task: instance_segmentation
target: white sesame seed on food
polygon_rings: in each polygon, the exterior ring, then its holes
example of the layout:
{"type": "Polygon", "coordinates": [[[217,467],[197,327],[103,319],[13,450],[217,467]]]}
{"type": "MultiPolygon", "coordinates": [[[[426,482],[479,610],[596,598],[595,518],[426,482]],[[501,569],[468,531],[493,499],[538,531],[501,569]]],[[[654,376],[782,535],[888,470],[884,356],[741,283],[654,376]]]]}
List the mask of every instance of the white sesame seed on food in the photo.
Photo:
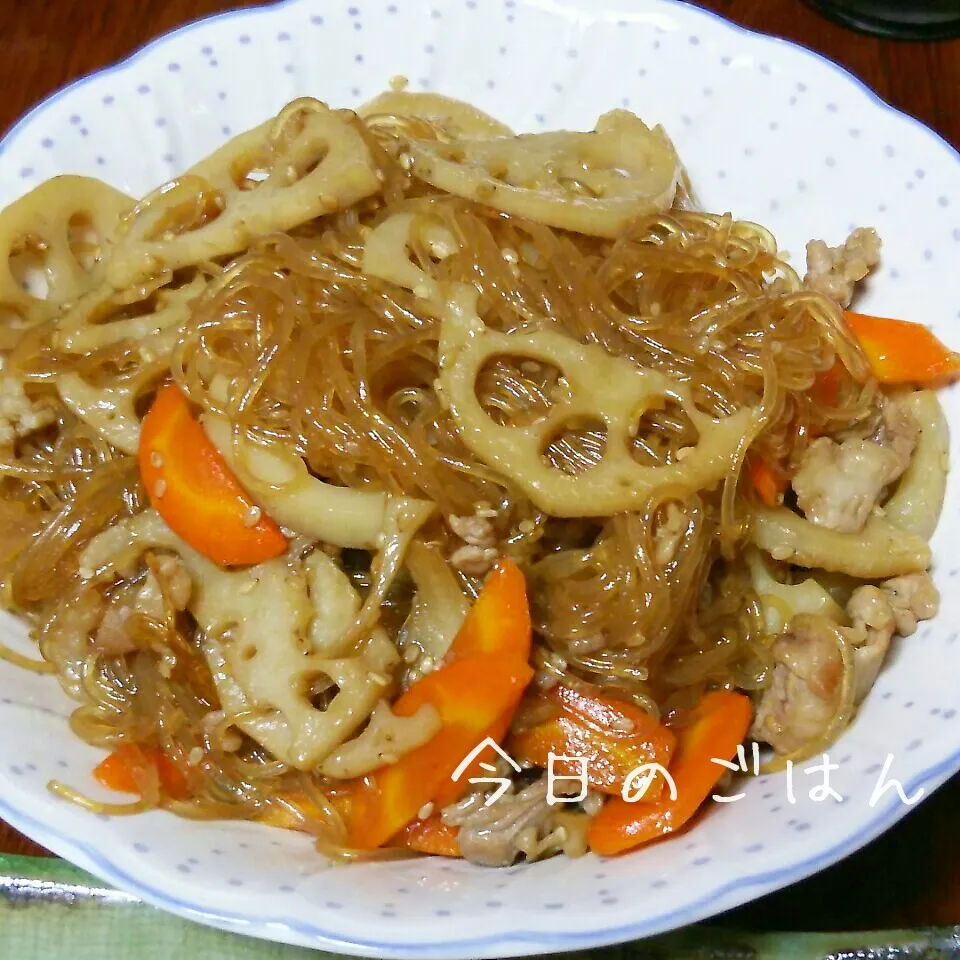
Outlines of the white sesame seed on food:
{"type": "Polygon", "coordinates": [[[157,482],[154,487],[154,495],[157,499],[161,498],[165,495],[167,488],[167,484],[165,480],[161,478],[157,482]]]}

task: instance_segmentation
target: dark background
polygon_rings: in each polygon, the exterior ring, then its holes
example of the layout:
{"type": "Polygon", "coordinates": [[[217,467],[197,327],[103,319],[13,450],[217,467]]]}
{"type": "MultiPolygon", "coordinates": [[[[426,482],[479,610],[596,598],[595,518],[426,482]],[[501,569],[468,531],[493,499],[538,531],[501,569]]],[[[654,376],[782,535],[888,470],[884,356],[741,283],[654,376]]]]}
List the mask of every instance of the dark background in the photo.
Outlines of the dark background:
{"type": "MultiPolygon", "coordinates": [[[[958,776],[879,840],[854,857],[808,881],[729,914],[723,921],[746,929],[878,929],[960,923],[960,780],[958,776]]],[[[224,9],[255,4],[212,0],[0,0],[0,130],[5,131],[29,107],[66,83],[124,57],[145,42],[181,24],[224,9]]],[[[895,106],[923,121],[960,147],[960,40],[931,44],[883,41],[861,36],[825,20],[797,0],[711,0],[699,4],[753,29],[782,36],[812,48],[841,63],[895,106]]],[[[0,822],[0,852],[45,853],[0,822]]]]}

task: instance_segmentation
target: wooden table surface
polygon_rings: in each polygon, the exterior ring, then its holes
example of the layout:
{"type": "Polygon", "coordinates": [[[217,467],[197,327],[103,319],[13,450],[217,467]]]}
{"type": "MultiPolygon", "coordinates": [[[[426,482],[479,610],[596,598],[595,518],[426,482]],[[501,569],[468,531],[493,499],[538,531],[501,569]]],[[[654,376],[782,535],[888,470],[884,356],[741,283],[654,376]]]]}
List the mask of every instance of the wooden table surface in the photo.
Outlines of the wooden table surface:
{"type": "MultiPolygon", "coordinates": [[[[856,856],[810,880],[727,915],[724,923],[756,929],[879,929],[937,924],[960,924],[960,776],[911,813],[906,820],[856,856]]],[[[64,84],[130,54],[141,44],[183,23],[234,6],[254,5],[213,0],[165,0],[161,4],[130,0],[35,0],[0,4],[0,131],[4,131],[28,108],[64,84]]],[[[912,113],[960,147],[960,40],[935,44],[901,43],[873,40],[831,24],[796,0],[711,0],[699,3],[751,28],[783,36],[815,49],[840,62],[898,108],[912,113]]],[[[45,852],[0,822],[0,852],[39,854],[45,852]]]]}

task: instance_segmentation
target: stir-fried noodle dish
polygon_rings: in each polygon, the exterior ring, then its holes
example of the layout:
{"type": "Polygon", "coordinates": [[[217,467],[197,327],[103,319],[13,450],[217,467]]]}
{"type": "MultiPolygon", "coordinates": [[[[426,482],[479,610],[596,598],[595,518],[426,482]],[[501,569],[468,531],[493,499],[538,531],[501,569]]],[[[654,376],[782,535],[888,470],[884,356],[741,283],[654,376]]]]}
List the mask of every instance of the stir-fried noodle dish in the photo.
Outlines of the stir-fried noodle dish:
{"type": "Polygon", "coordinates": [[[796,273],[763,226],[701,210],[668,135],[620,109],[601,116],[592,132],[519,135],[467,104],[396,88],[354,112],[301,98],[139,202],[96,180],[65,175],[44,183],[1,213],[0,568],[4,606],[29,622],[39,652],[2,651],[18,667],[52,673],[76,704],[69,723],[77,737],[106,751],[92,784],[50,783],[61,798],[113,815],[161,807],[186,818],[252,820],[311,833],[321,853],[340,861],[434,853],[494,866],[559,854],[620,853],[681,828],[725,786],[720,763],[757,740],[771,770],[826,750],[854,718],[894,645],[938,611],[929,544],[944,499],[948,429],[934,390],[958,371],[958,358],[920,324],[850,311],[856,287],[880,261],[880,237],[870,228],[808,244],[806,275],[796,273]]]}

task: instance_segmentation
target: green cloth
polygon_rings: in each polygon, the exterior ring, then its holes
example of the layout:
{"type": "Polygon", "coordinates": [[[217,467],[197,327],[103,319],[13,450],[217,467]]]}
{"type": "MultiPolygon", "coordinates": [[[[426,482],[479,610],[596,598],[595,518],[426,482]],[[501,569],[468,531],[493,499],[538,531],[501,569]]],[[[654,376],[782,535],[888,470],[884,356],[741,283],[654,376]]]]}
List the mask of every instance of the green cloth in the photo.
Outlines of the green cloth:
{"type": "MultiPolygon", "coordinates": [[[[62,860],[0,856],[0,959],[5,960],[171,960],[178,957],[194,960],[319,960],[337,955],[261,941],[204,927],[164,913],[119,893],[62,860]]],[[[838,955],[870,955],[892,960],[946,960],[960,956],[960,927],[934,930],[847,934],[751,934],[698,926],[671,934],[618,947],[564,955],[569,960],[729,960],[815,960],[838,955]]]]}

